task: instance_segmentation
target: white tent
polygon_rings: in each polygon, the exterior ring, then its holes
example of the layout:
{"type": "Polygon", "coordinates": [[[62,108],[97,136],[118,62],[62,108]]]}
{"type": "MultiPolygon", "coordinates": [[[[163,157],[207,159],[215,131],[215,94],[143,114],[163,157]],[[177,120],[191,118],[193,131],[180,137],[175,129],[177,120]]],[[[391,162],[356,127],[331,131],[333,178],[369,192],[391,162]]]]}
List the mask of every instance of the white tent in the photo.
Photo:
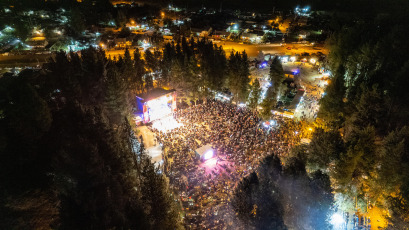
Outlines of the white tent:
{"type": "Polygon", "coordinates": [[[201,160],[206,160],[212,158],[214,156],[215,152],[211,145],[209,144],[207,144],[195,150],[196,153],[196,155],[197,153],[201,160]]]}

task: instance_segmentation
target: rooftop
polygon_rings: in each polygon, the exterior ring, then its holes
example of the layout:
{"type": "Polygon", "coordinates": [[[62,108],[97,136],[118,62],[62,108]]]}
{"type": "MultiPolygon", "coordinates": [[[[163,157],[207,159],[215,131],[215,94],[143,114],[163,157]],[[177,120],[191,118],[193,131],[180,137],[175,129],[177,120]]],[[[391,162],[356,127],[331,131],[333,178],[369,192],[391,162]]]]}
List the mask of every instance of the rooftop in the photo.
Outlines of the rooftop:
{"type": "Polygon", "coordinates": [[[176,90],[172,89],[168,90],[161,88],[155,88],[145,93],[139,94],[135,96],[145,101],[149,101],[153,99],[155,99],[173,92],[176,90]]]}

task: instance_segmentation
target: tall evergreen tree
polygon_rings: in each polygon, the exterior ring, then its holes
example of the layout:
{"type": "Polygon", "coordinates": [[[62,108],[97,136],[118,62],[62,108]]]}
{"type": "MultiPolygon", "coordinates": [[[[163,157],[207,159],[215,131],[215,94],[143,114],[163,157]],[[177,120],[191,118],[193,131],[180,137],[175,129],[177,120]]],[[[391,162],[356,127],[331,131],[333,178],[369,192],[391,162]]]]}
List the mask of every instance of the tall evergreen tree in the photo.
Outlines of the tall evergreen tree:
{"type": "Polygon", "coordinates": [[[145,66],[145,62],[142,58],[140,53],[138,49],[135,49],[133,56],[134,54],[133,62],[134,72],[132,75],[131,86],[132,84],[132,91],[136,93],[139,93],[143,91],[143,81],[146,73],[145,66]]]}
{"type": "Polygon", "coordinates": [[[144,78],[145,84],[145,90],[149,90],[153,88],[154,78],[156,75],[156,70],[158,65],[158,61],[153,54],[149,49],[145,51],[145,58],[146,66],[149,72],[146,74],[145,75],[145,80],[144,78]]]}
{"type": "Polygon", "coordinates": [[[283,68],[281,62],[279,58],[278,60],[278,56],[275,56],[272,61],[271,66],[270,64],[269,80],[272,84],[273,85],[275,94],[279,97],[281,97],[282,96],[285,85],[283,85],[283,82],[285,79],[283,68]]]}
{"type": "Polygon", "coordinates": [[[260,114],[264,119],[268,119],[271,117],[272,113],[271,111],[273,110],[276,103],[276,95],[272,86],[270,86],[267,90],[266,95],[264,99],[261,103],[262,110],[260,114]]]}
{"type": "Polygon", "coordinates": [[[338,126],[343,123],[344,119],[344,108],[345,110],[344,104],[345,104],[343,100],[346,92],[344,80],[345,70],[343,66],[341,65],[335,74],[333,79],[331,80],[331,84],[327,87],[326,91],[326,95],[320,100],[320,104],[321,108],[319,112],[318,116],[322,118],[328,122],[338,126]]]}
{"type": "Polygon", "coordinates": [[[250,81],[249,74],[250,76],[249,68],[249,64],[248,57],[245,51],[243,51],[241,55],[240,62],[239,73],[240,79],[239,77],[240,85],[240,90],[239,97],[241,101],[246,101],[248,97],[249,93],[249,85],[250,81]]]}
{"type": "Polygon", "coordinates": [[[248,59],[245,53],[241,54],[238,52],[234,53],[233,50],[229,57],[228,66],[228,86],[230,90],[233,93],[235,102],[246,101],[248,94],[248,90],[250,79],[249,80],[248,59]]]}
{"type": "Polygon", "coordinates": [[[257,108],[259,102],[261,91],[260,84],[258,79],[255,79],[252,84],[250,96],[248,101],[250,102],[248,104],[249,108],[253,109],[253,110],[257,108]]]}
{"type": "Polygon", "coordinates": [[[128,88],[125,81],[120,75],[119,69],[113,66],[110,66],[107,71],[107,80],[105,92],[105,97],[104,106],[107,110],[107,114],[113,124],[121,124],[124,118],[130,115],[130,105],[128,93],[128,88]]]}

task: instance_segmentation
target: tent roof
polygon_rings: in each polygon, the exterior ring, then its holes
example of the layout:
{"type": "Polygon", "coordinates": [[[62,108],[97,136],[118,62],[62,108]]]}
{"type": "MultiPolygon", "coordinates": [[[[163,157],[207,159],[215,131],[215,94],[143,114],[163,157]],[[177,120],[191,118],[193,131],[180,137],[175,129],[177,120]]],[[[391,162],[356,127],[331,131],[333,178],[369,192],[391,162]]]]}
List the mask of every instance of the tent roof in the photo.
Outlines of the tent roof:
{"type": "Polygon", "coordinates": [[[161,88],[155,88],[145,93],[137,95],[138,98],[140,98],[145,101],[149,101],[153,99],[155,99],[173,92],[176,90],[172,89],[168,90],[161,88]]]}
{"type": "Polygon", "coordinates": [[[195,150],[197,154],[201,155],[199,156],[201,157],[207,152],[210,150],[214,151],[210,144],[206,144],[208,145],[205,145],[195,150]]]}

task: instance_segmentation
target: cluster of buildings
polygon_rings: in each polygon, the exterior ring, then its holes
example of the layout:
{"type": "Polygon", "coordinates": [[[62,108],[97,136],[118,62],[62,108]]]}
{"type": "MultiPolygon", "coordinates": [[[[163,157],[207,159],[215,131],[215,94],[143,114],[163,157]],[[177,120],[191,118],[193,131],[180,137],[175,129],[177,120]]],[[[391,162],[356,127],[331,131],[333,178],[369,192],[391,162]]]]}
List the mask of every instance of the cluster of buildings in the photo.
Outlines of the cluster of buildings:
{"type": "MultiPolygon", "coordinates": [[[[220,41],[232,41],[240,43],[250,43],[255,44],[264,43],[315,42],[316,38],[322,31],[311,25],[315,20],[309,20],[314,16],[308,7],[301,8],[297,7],[292,12],[274,11],[267,13],[244,12],[221,9],[217,11],[204,8],[192,11],[184,10],[171,5],[151,15],[131,18],[128,14],[120,25],[117,19],[109,18],[102,19],[98,25],[88,26],[73,35],[72,12],[61,8],[55,11],[35,10],[13,13],[13,9],[9,8],[0,9],[1,13],[0,19],[6,19],[14,23],[0,29],[0,55],[10,54],[14,52],[35,54],[61,50],[70,51],[77,51],[92,46],[110,50],[115,49],[135,48],[142,50],[152,47],[162,47],[165,43],[176,41],[182,36],[192,38],[212,40],[216,43],[220,41]],[[23,23],[28,30],[27,38],[21,39],[14,32],[22,27],[15,23],[23,23]],[[210,23],[197,23],[196,18],[209,17],[215,19],[210,23]]],[[[114,7],[119,10],[127,11],[133,8],[144,7],[144,3],[140,3],[136,1],[113,1],[114,7]]]]}

